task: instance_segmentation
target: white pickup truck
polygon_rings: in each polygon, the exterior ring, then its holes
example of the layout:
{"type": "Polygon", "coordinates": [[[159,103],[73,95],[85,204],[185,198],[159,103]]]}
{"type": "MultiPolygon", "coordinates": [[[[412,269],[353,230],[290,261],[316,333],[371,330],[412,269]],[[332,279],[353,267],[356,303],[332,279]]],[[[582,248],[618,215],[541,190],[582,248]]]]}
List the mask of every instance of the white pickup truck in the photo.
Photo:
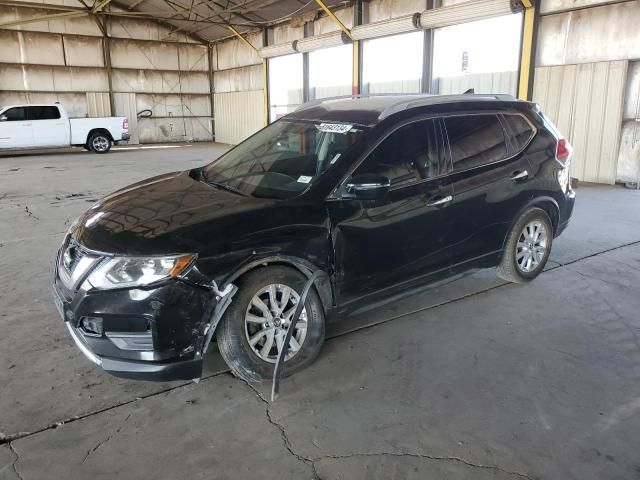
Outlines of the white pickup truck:
{"type": "Polygon", "coordinates": [[[130,139],[128,119],[124,117],[70,118],[65,109],[61,105],[57,104],[41,104],[19,105],[0,107],[0,150],[11,149],[26,149],[56,147],[81,146],[96,153],[105,153],[109,151],[114,143],[130,139]]]}

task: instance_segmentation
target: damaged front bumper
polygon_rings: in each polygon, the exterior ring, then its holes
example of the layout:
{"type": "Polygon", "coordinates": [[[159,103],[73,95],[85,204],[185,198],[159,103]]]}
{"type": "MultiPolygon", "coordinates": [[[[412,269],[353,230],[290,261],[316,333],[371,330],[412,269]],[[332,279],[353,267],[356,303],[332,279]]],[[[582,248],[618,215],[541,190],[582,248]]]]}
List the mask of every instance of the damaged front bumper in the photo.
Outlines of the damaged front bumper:
{"type": "Polygon", "coordinates": [[[92,351],[81,330],[72,326],[69,322],[65,322],[67,328],[76,345],[87,358],[110,374],[119,377],[140,380],[167,381],[184,379],[184,380],[200,378],[202,370],[202,357],[185,360],[177,360],[165,362],[137,361],[119,358],[99,356],[92,351]]]}
{"type": "Polygon", "coordinates": [[[218,323],[236,290],[231,284],[221,292],[213,282],[204,283],[202,275],[193,267],[192,277],[197,277],[198,283],[187,278],[171,279],[153,287],[106,290],[85,289],[81,278],[71,285],[60,276],[61,263],[56,261],[53,289],[54,302],[73,340],[84,355],[95,364],[114,376],[142,380],[163,381],[199,379],[202,374],[202,359],[218,323]]]}

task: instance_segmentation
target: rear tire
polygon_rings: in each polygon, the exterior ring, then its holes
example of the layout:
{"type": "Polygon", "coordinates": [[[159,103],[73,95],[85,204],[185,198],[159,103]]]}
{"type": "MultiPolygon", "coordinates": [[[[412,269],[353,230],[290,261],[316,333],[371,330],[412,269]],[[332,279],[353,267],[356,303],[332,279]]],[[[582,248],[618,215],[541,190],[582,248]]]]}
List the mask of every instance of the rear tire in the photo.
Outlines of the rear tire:
{"type": "MultiPolygon", "coordinates": [[[[305,276],[293,268],[282,266],[272,266],[252,271],[242,278],[239,289],[220,324],[217,330],[217,340],[219,351],[234,375],[248,382],[257,382],[272,378],[275,366],[275,360],[283,342],[286,331],[282,326],[286,324],[286,312],[290,312],[289,319],[307,280],[305,276]],[[274,308],[281,313],[273,316],[274,308]]],[[[288,376],[304,368],[313,362],[319,354],[325,338],[325,324],[324,313],[321,301],[315,289],[311,288],[306,298],[305,307],[294,332],[288,353],[284,363],[283,376],[288,376]],[[295,343],[299,347],[294,352],[291,348],[295,343]]]]}
{"type": "Polygon", "coordinates": [[[112,139],[106,134],[101,132],[98,132],[91,134],[87,143],[89,147],[94,153],[103,154],[108,152],[111,148],[113,144],[112,139]]]}
{"type": "Polygon", "coordinates": [[[501,262],[497,268],[497,276],[512,283],[525,283],[534,279],[543,271],[550,254],[553,238],[553,226],[547,213],[539,208],[531,208],[524,213],[512,228],[507,238],[501,262]]]}

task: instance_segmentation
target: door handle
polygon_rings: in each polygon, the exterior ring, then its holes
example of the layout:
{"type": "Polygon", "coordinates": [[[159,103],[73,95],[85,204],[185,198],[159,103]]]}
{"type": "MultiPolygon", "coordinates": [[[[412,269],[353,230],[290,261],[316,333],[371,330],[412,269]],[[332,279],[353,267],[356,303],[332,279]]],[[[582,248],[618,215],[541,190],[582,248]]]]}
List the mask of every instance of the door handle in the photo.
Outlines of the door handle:
{"type": "Polygon", "coordinates": [[[513,173],[511,177],[511,180],[515,182],[528,178],[528,173],[527,169],[522,171],[518,171],[513,173]]]}
{"type": "Polygon", "coordinates": [[[440,206],[448,203],[452,201],[453,200],[453,196],[452,195],[448,195],[448,196],[440,198],[436,200],[431,201],[426,204],[429,207],[436,206],[440,206]]]}

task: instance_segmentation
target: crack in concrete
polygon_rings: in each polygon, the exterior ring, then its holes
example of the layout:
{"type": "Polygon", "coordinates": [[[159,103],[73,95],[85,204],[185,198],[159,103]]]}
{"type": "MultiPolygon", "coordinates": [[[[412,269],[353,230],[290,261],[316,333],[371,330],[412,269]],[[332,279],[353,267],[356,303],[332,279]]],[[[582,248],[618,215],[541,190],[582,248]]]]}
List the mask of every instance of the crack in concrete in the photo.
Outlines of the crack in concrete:
{"type": "Polygon", "coordinates": [[[234,377],[245,384],[265,406],[265,412],[267,421],[273,426],[277,428],[280,433],[283,445],[289,453],[299,461],[311,467],[314,479],[321,480],[315,463],[330,459],[340,460],[355,457],[365,457],[386,456],[419,458],[434,461],[443,461],[460,463],[469,467],[497,471],[513,477],[522,478],[526,480],[535,480],[534,477],[518,472],[508,470],[496,465],[489,465],[472,462],[459,457],[451,456],[439,456],[419,453],[397,452],[357,453],[352,453],[341,455],[325,455],[313,458],[305,456],[295,451],[283,424],[274,420],[271,414],[271,404],[268,400],[264,398],[260,391],[249,382],[244,379],[238,377],[234,377]]]}
{"type": "Polygon", "coordinates": [[[460,463],[469,467],[497,471],[513,477],[522,478],[526,480],[535,480],[534,477],[518,472],[508,470],[496,465],[489,465],[472,462],[459,457],[451,456],[439,456],[419,453],[397,452],[357,453],[351,453],[342,455],[332,454],[313,458],[305,456],[295,451],[283,424],[274,420],[271,414],[271,404],[268,400],[264,398],[260,391],[249,382],[244,379],[238,377],[234,377],[244,383],[256,396],[265,406],[265,412],[267,420],[271,425],[277,428],[280,433],[283,445],[289,453],[299,461],[311,467],[314,479],[321,480],[317,471],[316,463],[329,459],[346,459],[354,457],[368,457],[383,456],[406,457],[418,458],[427,460],[453,462],[460,463]]]}
{"type": "Polygon", "coordinates": [[[469,467],[497,471],[515,477],[522,478],[528,480],[535,480],[535,478],[519,472],[507,470],[495,465],[487,465],[472,462],[459,457],[451,456],[440,456],[417,453],[397,452],[379,452],[375,453],[353,453],[341,455],[324,455],[313,460],[317,462],[327,459],[336,459],[338,460],[356,457],[372,457],[381,456],[404,457],[417,458],[435,461],[440,461],[460,463],[469,467]]]}
{"type": "Polygon", "coordinates": [[[12,443],[8,443],[8,446],[10,450],[15,457],[15,459],[12,464],[12,468],[19,480],[23,480],[23,479],[22,475],[18,472],[16,465],[19,460],[20,460],[20,456],[12,443]]]}
{"type": "MultiPolygon", "coordinates": [[[[82,415],[76,415],[30,432],[20,432],[0,437],[0,445],[6,444],[11,445],[12,441],[36,435],[45,431],[55,429],[62,425],[103,413],[129,404],[172,391],[190,384],[192,382],[186,382],[173,387],[168,388],[123,402],[108,406],[98,410],[82,415]]],[[[326,339],[329,340],[362,330],[374,327],[401,318],[444,306],[498,289],[511,283],[502,283],[497,285],[452,299],[406,313],[401,314],[381,321],[341,332],[326,339]]],[[[630,242],[553,266],[545,271],[552,271],[584,260],[627,247],[640,244],[640,240],[630,242]]],[[[292,451],[284,429],[270,418],[270,410],[267,410],[268,420],[281,431],[285,445],[292,455],[305,463],[310,462],[315,478],[319,478],[315,469],[314,460],[299,455],[292,451]]],[[[201,378],[204,381],[217,376],[229,373],[228,369],[201,378]]],[[[268,407],[269,402],[260,395],[250,384],[243,380],[268,407]]],[[[574,269],[569,270],[579,273],[574,269]]]]}
{"type": "MultiPolygon", "coordinates": [[[[547,270],[549,271],[558,268],[563,267],[585,260],[591,258],[627,247],[636,245],[640,244],[640,240],[636,240],[600,251],[562,263],[547,270]]],[[[558,263],[557,261],[553,263],[558,263]]]]}
{"type": "Polygon", "coordinates": [[[111,440],[115,435],[119,434],[126,424],[132,414],[130,412],[127,416],[121,425],[111,434],[105,439],[101,441],[92,448],[88,450],[86,454],[81,463],[84,464],[90,456],[111,440]]]}
{"type": "Polygon", "coordinates": [[[259,390],[256,388],[249,382],[244,379],[232,375],[232,377],[237,379],[244,383],[256,396],[265,406],[265,413],[268,422],[279,430],[283,445],[289,453],[299,461],[310,467],[312,471],[313,477],[316,480],[321,480],[317,472],[317,471],[314,459],[301,455],[294,450],[286,432],[284,425],[274,420],[271,414],[271,403],[263,397],[259,390]]]}
{"type": "MultiPolygon", "coordinates": [[[[189,385],[193,382],[189,381],[138,397],[81,415],[74,416],[55,422],[36,430],[28,432],[21,431],[14,434],[10,434],[0,438],[0,445],[9,444],[14,441],[32,436],[49,430],[53,430],[64,425],[88,418],[121,407],[156,396],[161,395],[189,385]]],[[[224,370],[202,377],[201,382],[224,374],[229,373],[229,370],[224,370]]]]}
{"type": "MultiPolygon", "coordinates": [[[[615,288],[622,288],[622,289],[635,291],[635,288],[628,285],[622,283],[618,283],[603,279],[587,273],[578,270],[570,265],[567,265],[567,269],[575,273],[584,278],[597,281],[600,281],[606,284],[615,288]]],[[[633,268],[629,266],[628,268],[633,268]]]]}

